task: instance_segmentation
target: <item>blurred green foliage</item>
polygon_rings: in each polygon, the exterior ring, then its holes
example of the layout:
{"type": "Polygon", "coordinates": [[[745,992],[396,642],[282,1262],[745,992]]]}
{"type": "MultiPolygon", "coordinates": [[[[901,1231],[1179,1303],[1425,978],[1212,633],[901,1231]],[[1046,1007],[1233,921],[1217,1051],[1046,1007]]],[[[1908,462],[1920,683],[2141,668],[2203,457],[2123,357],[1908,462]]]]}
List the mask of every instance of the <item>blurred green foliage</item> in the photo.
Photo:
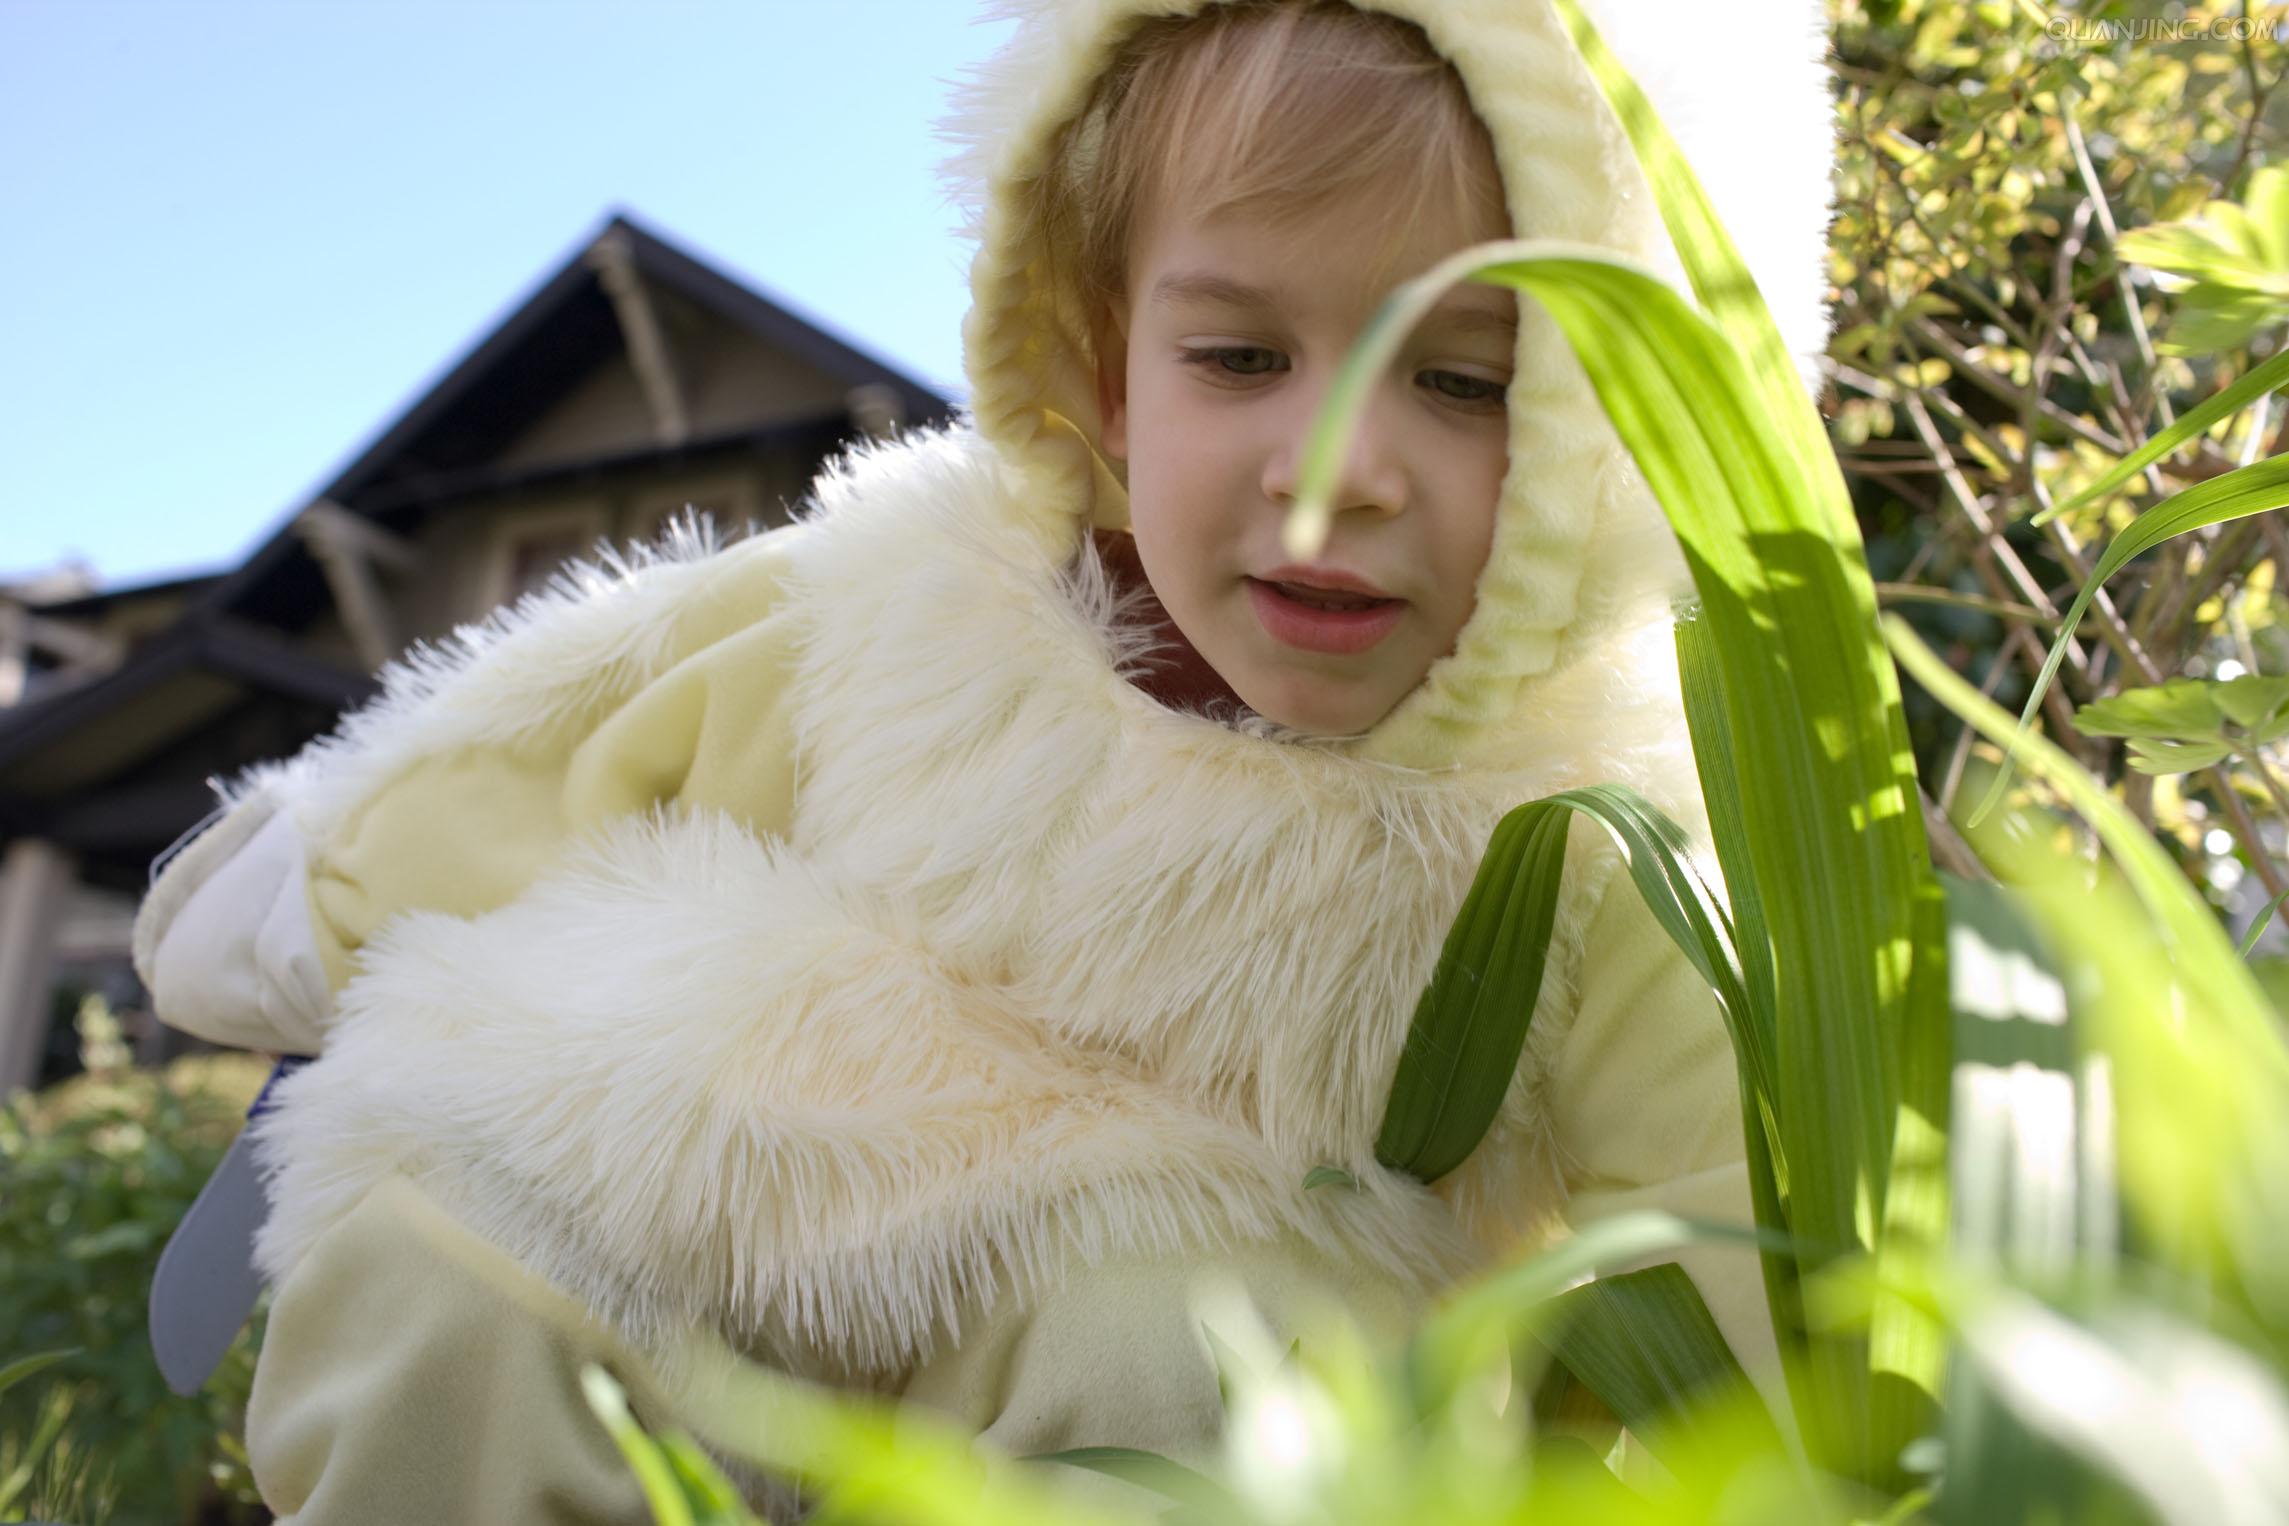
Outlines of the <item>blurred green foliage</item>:
{"type": "Polygon", "coordinates": [[[73,1354],[0,1395],[0,1484],[29,1464],[21,1496],[0,1508],[0,1519],[108,1520],[126,1526],[263,1519],[237,1439],[251,1378],[259,1318],[201,1393],[180,1398],[165,1388],[147,1337],[146,1301],[156,1256],[234,1137],[268,1067],[253,1056],[189,1056],[158,1072],[134,1069],[110,1011],[91,997],[78,1018],[85,1073],[39,1094],[19,1094],[0,1107],[0,1331],[8,1332],[0,1363],[49,1350],[73,1354]]]}

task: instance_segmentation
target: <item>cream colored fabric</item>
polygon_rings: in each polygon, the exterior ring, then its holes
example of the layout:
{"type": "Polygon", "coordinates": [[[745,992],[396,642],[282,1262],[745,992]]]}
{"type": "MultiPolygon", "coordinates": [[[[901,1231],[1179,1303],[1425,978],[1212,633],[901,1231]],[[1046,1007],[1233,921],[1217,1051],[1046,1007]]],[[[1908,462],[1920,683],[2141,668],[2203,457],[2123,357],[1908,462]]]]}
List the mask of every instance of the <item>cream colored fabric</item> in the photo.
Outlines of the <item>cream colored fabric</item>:
{"type": "Polygon", "coordinates": [[[1030,1303],[975,1301],[962,1315],[962,1338],[916,1370],[902,1391],[907,1399],[944,1411],[976,1428],[985,1441],[1020,1456],[1091,1446],[1136,1446],[1197,1465],[1211,1462],[1220,1444],[1222,1412],[1217,1363],[1199,1318],[1199,1298],[1220,1287],[1242,1293],[1277,1341],[1305,1338],[1327,1310],[1339,1310],[1373,1340],[1399,1340],[1421,1311],[1422,1300],[1404,1294],[1373,1269],[1290,1238],[1241,1246],[1212,1261],[1186,1254],[1133,1259],[1081,1270],[1030,1303]]]}
{"type": "MultiPolygon", "coordinates": [[[[1682,956],[1648,957],[1662,935],[1632,881],[1617,875],[1586,935],[1591,949],[1645,950],[1638,958],[1591,959],[1559,1064],[1560,1084],[1552,1090],[1553,1128],[1569,1182],[1568,1217],[1576,1226],[1640,1209],[1660,1209],[1686,1218],[1753,1229],[1755,1221],[1742,1134],[1742,1115],[1731,1046],[1716,1001],[1697,971],[1682,956]]],[[[1787,1399],[1757,1253],[1749,1246],[1700,1244],[1644,1261],[1678,1261],[1701,1292],[1720,1329],[1776,1413],[1786,1419],[1787,1399]]]]}
{"type": "Polygon", "coordinates": [[[151,941],[139,949],[148,990],[171,1025],[221,1044],[315,1054],[330,1006],[329,976],[312,915],[305,844],[289,818],[277,812],[275,800],[261,797],[245,802],[182,855],[140,913],[139,928],[151,941]]]}
{"type": "Polygon", "coordinates": [[[248,1458],[266,1503],[294,1526],[401,1526],[410,1522],[496,1526],[633,1526],[651,1521],[630,1470],[582,1398],[578,1377],[583,1362],[603,1363],[647,1401],[641,1365],[574,1305],[455,1224],[400,1177],[380,1186],[325,1236],[275,1295],[247,1418],[248,1458]]]}
{"type": "Polygon", "coordinates": [[[293,759],[256,769],[231,790],[228,813],[164,867],[138,911],[134,942],[137,968],[165,1021],[216,1043],[315,1054],[357,952],[380,925],[409,907],[472,916],[510,900],[585,826],[671,799],[723,809],[757,833],[779,830],[791,810],[795,747],[786,723],[786,625],[768,619],[798,531],[791,529],[721,548],[711,539],[685,535],[572,573],[440,649],[418,647],[384,673],[384,698],[293,759]],[[475,697],[449,676],[480,663],[493,680],[475,697]]]}

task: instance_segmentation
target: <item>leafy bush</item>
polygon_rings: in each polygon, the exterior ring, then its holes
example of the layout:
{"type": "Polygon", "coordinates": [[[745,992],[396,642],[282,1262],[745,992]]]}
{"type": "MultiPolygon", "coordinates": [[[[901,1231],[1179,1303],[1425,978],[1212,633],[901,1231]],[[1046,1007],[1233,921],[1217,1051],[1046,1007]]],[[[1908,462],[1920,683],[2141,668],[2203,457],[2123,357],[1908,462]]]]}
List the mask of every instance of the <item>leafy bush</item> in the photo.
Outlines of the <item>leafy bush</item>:
{"type": "Polygon", "coordinates": [[[166,1389],[151,1351],[145,1309],[157,1254],[232,1141],[268,1067],[252,1056],[186,1056],[159,1074],[133,1069],[108,1009],[92,998],[78,1018],[86,1073],[38,1095],[20,1094],[0,1108],[0,1330],[8,1333],[0,1365],[40,1352],[70,1353],[0,1394],[0,1518],[117,1522],[121,1526],[264,1519],[236,1438],[251,1380],[258,1330],[243,1334],[204,1391],[186,1399],[166,1389]]]}
{"type": "MultiPolygon", "coordinates": [[[[2265,162],[2282,148],[2280,7],[2186,6],[2166,24],[2152,7],[2099,0],[2069,8],[1946,0],[1832,0],[1841,144],[1831,256],[1838,331],[1826,360],[1832,426],[1882,603],[1905,615],[1956,671],[2013,710],[2032,693],[2068,600],[2090,579],[2096,544],[2121,531],[2142,506],[2289,446],[2278,399],[2231,411],[2138,474],[2050,518],[2045,508],[2081,491],[2169,422],[2279,354],[2289,306],[2289,170],[2265,162]]],[[[2080,729],[2076,709],[2167,682],[2284,671],[2289,645],[2282,598],[2289,534],[2277,514],[2195,527],[2120,570],[2072,643],[2042,706],[2049,736],[2114,790],[2215,903],[2244,921],[2288,890],[2277,774],[2252,753],[2185,750],[2170,770],[2142,768],[2135,732],[2080,729]]],[[[1973,759],[1997,755],[1945,707],[1912,689],[1904,696],[1911,737],[1931,795],[1951,809],[1973,759]]]]}

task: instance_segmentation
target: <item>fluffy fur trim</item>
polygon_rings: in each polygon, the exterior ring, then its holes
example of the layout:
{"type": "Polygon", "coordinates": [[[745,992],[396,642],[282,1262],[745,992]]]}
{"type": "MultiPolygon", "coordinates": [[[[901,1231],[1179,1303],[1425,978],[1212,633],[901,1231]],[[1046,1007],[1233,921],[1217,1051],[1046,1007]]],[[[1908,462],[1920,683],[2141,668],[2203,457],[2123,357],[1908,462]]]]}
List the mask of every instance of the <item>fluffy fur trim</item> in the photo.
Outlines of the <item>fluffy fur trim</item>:
{"type": "Polygon", "coordinates": [[[878,926],[844,881],[718,816],[622,821],[507,909],[470,921],[420,914],[394,924],[345,995],[332,1047],[286,1085],[261,1136],[266,1157],[281,1162],[260,1256],[278,1270],[392,1169],[407,1171],[472,1228],[648,1346],[700,1324],[812,1366],[830,1352],[864,1372],[892,1368],[959,1334],[954,1315],[970,1288],[1024,1287],[1069,1246],[1089,1258],[1300,1229],[1331,1254],[1364,1256],[1392,1275],[1428,1284],[1461,1262],[1460,1246],[1419,1189],[1378,1172],[1360,1194],[1302,1193],[1299,1163],[1112,1050],[1066,1041],[1008,993],[981,986],[878,926]]]}
{"type": "Polygon", "coordinates": [[[515,740],[521,748],[544,749],[557,745],[663,673],[674,656],[672,637],[698,590],[722,577],[737,561],[762,552],[773,536],[735,536],[727,543],[709,517],[692,510],[671,520],[653,541],[622,546],[601,540],[590,554],[559,567],[544,584],[437,642],[417,642],[380,671],[381,694],[289,760],[262,764],[214,785],[226,807],[267,789],[310,841],[326,840],[351,810],[419,758],[479,744],[515,740]]]}

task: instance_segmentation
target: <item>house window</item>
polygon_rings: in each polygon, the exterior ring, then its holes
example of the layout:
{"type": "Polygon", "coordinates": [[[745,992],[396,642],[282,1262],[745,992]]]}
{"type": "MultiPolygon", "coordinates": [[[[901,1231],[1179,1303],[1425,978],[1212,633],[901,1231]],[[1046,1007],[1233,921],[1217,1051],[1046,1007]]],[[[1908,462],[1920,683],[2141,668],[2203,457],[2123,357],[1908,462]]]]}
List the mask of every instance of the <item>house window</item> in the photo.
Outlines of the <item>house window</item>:
{"type": "Polygon", "coordinates": [[[547,583],[551,575],[567,561],[592,556],[604,534],[604,516],[600,507],[553,512],[504,515],[495,534],[485,598],[488,607],[512,602],[547,583]]]}

